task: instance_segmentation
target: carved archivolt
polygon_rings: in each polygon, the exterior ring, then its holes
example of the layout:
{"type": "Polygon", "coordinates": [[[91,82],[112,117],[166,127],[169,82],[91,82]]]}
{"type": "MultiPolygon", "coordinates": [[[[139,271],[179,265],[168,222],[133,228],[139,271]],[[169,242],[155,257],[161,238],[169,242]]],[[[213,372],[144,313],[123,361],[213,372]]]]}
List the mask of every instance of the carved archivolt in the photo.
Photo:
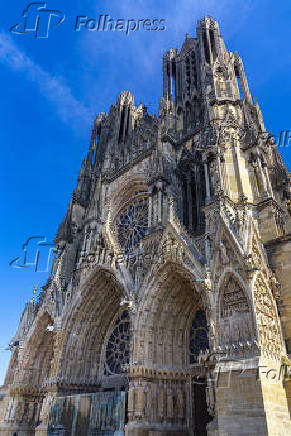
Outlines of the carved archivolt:
{"type": "Polygon", "coordinates": [[[273,359],[280,359],[282,352],[282,341],[279,320],[275,301],[271,290],[268,286],[263,277],[259,276],[256,281],[254,288],[254,305],[257,319],[258,333],[260,346],[262,355],[265,357],[273,359]]]}
{"type": "Polygon", "coordinates": [[[90,282],[85,290],[80,296],[64,325],[67,335],[63,348],[59,375],[65,383],[71,384],[96,383],[104,373],[104,366],[103,347],[107,332],[110,328],[111,324],[119,311],[120,301],[123,295],[111,275],[99,271],[96,275],[90,282]]]}
{"type": "Polygon", "coordinates": [[[173,267],[173,271],[165,270],[165,277],[160,275],[155,279],[155,284],[143,297],[139,304],[139,308],[136,321],[134,341],[133,360],[139,362],[143,362],[155,366],[166,365],[169,367],[180,367],[189,365],[189,332],[192,320],[195,316],[196,311],[202,306],[201,301],[201,295],[197,293],[188,280],[177,272],[177,268],[173,267]]]}

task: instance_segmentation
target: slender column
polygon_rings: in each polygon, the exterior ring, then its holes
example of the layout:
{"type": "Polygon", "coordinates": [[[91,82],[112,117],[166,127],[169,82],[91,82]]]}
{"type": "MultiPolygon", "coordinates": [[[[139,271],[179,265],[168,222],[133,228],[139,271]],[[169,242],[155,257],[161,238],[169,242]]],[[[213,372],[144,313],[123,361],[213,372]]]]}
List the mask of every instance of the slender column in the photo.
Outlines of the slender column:
{"type": "Polygon", "coordinates": [[[129,422],[134,420],[134,406],[135,388],[135,384],[132,382],[129,383],[128,400],[128,418],[129,422]]]}
{"type": "Polygon", "coordinates": [[[220,159],[220,163],[222,171],[223,183],[223,185],[222,185],[226,195],[230,196],[230,185],[228,173],[226,169],[226,165],[224,156],[221,156],[220,159]]]}
{"type": "Polygon", "coordinates": [[[82,253],[85,254],[86,252],[87,235],[87,225],[84,230],[84,238],[82,246],[82,253]]]}
{"type": "Polygon", "coordinates": [[[158,223],[159,225],[162,221],[162,184],[159,184],[158,189],[158,223]]]}
{"type": "Polygon", "coordinates": [[[167,57],[165,54],[163,57],[163,97],[166,98],[167,98],[168,94],[168,84],[167,67],[167,57]]]}
{"type": "Polygon", "coordinates": [[[145,400],[144,391],[144,384],[142,383],[138,383],[137,390],[136,409],[137,415],[139,419],[142,419],[144,415],[144,398],[145,400]]]}
{"type": "Polygon", "coordinates": [[[176,64],[175,62],[176,70],[176,92],[175,90],[176,102],[181,96],[181,63],[177,58],[176,64]]]}
{"type": "Polygon", "coordinates": [[[208,166],[206,158],[204,161],[205,183],[206,185],[206,203],[208,203],[210,199],[210,186],[209,181],[208,166]]]}
{"type": "Polygon", "coordinates": [[[181,85],[180,89],[181,95],[182,97],[184,93],[185,95],[186,89],[186,84],[185,80],[186,74],[186,65],[184,57],[182,57],[180,62],[181,80],[181,85]]]}
{"type": "Polygon", "coordinates": [[[222,191],[226,190],[225,189],[224,183],[224,179],[222,170],[221,161],[221,157],[219,154],[217,159],[218,161],[219,176],[220,180],[220,186],[222,191]]]}
{"type": "Polygon", "coordinates": [[[163,421],[165,413],[164,412],[165,407],[164,394],[164,385],[162,380],[159,380],[158,383],[158,390],[157,401],[158,417],[158,421],[161,422],[163,421]]]}
{"type": "Polygon", "coordinates": [[[238,157],[239,151],[239,145],[234,144],[233,147],[233,152],[234,170],[235,172],[238,189],[238,191],[239,197],[245,196],[244,195],[242,182],[240,169],[238,157]]]}
{"type": "Polygon", "coordinates": [[[152,195],[152,190],[149,194],[148,212],[148,227],[150,228],[152,225],[152,213],[153,207],[152,200],[153,202],[152,195]]]}
{"type": "Polygon", "coordinates": [[[196,198],[196,205],[195,203],[196,210],[197,224],[197,228],[200,228],[201,222],[201,191],[200,174],[199,169],[196,165],[195,170],[195,178],[196,198]]]}
{"type": "Polygon", "coordinates": [[[105,191],[106,187],[103,185],[102,184],[101,191],[101,219],[104,219],[105,217],[105,191]]]}
{"type": "Polygon", "coordinates": [[[267,183],[268,189],[268,191],[273,198],[274,196],[272,186],[269,178],[269,174],[267,168],[263,168],[263,172],[264,172],[267,183]]]}
{"type": "Polygon", "coordinates": [[[169,60],[169,64],[168,62],[169,68],[168,82],[169,86],[169,99],[172,100],[172,63],[170,59],[169,60]]]}
{"type": "Polygon", "coordinates": [[[189,173],[187,176],[187,192],[188,210],[188,215],[189,229],[192,230],[193,228],[192,223],[193,219],[192,212],[192,199],[191,180],[191,176],[189,173]]]}
{"type": "Polygon", "coordinates": [[[258,155],[257,160],[257,162],[260,175],[262,183],[263,189],[263,197],[266,198],[268,197],[268,193],[266,181],[262,166],[260,157],[258,155]]]}
{"type": "Polygon", "coordinates": [[[93,234],[93,230],[90,226],[89,228],[89,235],[88,239],[87,252],[90,253],[91,249],[92,238],[93,234]]]}
{"type": "Polygon", "coordinates": [[[174,412],[173,395],[173,391],[171,386],[169,386],[166,388],[167,392],[167,399],[166,403],[167,409],[167,420],[168,422],[172,422],[174,417],[174,412]]]}

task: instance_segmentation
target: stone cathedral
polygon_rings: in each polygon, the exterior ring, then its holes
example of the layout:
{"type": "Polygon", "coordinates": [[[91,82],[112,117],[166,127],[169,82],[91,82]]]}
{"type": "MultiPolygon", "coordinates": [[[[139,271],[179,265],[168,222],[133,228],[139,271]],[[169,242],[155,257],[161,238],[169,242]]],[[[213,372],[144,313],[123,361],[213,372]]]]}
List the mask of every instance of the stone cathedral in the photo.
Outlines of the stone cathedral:
{"type": "Polygon", "coordinates": [[[12,355],[5,382],[0,391],[0,436],[183,436],[291,436],[291,251],[291,177],[277,150],[274,138],[266,132],[260,108],[250,94],[241,58],[238,54],[227,51],[217,23],[208,16],[198,22],[195,38],[187,34],[181,50],[171,49],[163,55],[163,93],[160,99],[158,115],[151,115],[143,104],[135,105],[133,94],[123,91],[107,113],[101,113],[95,119],[88,154],[82,163],[76,187],[55,239],[55,257],[51,274],[36,300],[32,299],[26,306],[16,334],[10,344],[12,355]]]}

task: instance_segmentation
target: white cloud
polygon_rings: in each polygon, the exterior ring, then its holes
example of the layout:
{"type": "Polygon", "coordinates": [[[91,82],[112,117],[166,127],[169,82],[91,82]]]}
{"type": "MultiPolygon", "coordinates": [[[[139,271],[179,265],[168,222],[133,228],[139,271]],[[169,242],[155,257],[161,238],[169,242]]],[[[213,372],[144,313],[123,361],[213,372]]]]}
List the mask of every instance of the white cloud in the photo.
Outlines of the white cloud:
{"type": "Polygon", "coordinates": [[[74,97],[70,88],[65,82],[63,77],[53,75],[48,72],[39,65],[24,52],[18,48],[10,36],[3,32],[0,32],[0,62],[14,72],[19,73],[28,81],[35,84],[38,88],[41,94],[51,103],[60,119],[64,122],[70,125],[77,130],[81,127],[87,129],[91,126],[93,118],[93,112],[74,97]]]}

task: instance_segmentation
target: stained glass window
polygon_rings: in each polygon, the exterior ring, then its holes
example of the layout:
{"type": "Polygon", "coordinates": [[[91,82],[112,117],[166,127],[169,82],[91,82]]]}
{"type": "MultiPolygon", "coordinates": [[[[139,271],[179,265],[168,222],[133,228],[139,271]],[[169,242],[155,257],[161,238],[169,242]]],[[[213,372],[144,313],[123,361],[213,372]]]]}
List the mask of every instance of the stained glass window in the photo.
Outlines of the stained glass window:
{"type": "Polygon", "coordinates": [[[118,236],[119,242],[124,251],[128,252],[138,245],[139,241],[145,236],[145,232],[148,224],[148,201],[147,197],[143,197],[138,199],[134,202],[127,206],[121,213],[119,217],[118,224],[118,236]]]}
{"type": "Polygon", "coordinates": [[[130,322],[129,318],[129,314],[127,310],[122,312],[121,316],[117,320],[114,327],[113,331],[109,338],[106,348],[106,352],[105,373],[107,375],[116,374],[120,374],[122,371],[122,366],[129,363],[130,322]]]}
{"type": "Polygon", "coordinates": [[[202,310],[198,310],[195,315],[195,317],[192,323],[190,334],[190,342],[189,346],[190,356],[190,364],[196,363],[199,355],[200,351],[204,351],[209,348],[208,336],[207,327],[207,323],[205,311],[202,310]]]}

